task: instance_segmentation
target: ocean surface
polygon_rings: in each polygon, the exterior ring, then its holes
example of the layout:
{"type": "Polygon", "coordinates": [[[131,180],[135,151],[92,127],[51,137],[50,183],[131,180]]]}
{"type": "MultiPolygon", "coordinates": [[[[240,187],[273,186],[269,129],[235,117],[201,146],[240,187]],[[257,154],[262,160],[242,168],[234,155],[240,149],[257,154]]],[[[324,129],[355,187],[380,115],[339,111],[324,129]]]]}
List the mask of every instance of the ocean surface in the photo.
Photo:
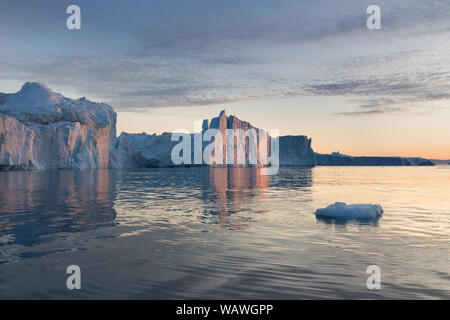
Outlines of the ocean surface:
{"type": "Polygon", "coordinates": [[[259,299],[324,299],[343,298],[384,299],[450,298],[450,166],[431,167],[350,167],[282,168],[277,176],[261,176],[258,169],[242,168],[227,169],[191,168],[152,169],[136,171],[103,170],[93,171],[66,171],[0,172],[0,299],[259,299]],[[316,219],[315,209],[327,206],[337,201],[352,203],[378,203],[384,207],[384,216],[377,221],[344,221],[316,219]],[[81,269],[81,290],[67,290],[68,265],[78,265],[81,269]],[[369,265],[378,265],[381,270],[381,289],[369,290],[366,284],[369,265]]]}

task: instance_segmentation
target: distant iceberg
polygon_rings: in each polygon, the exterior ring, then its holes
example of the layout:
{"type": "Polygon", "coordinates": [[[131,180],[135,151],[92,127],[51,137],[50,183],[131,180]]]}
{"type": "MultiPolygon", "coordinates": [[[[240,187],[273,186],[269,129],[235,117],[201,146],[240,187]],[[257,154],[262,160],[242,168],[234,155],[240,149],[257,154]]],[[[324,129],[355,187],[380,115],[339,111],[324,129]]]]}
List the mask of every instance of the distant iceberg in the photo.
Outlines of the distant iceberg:
{"type": "Polygon", "coordinates": [[[430,160],[418,157],[397,157],[363,156],[351,156],[339,153],[340,152],[334,152],[330,154],[325,154],[315,153],[316,165],[321,166],[432,166],[435,164],[430,160]]]}
{"type": "Polygon", "coordinates": [[[315,213],[317,217],[321,217],[337,219],[343,219],[347,220],[356,219],[362,219],[367,220],[380,218],[383,213],[383,210],[380,204],[354,204],[348,205],[343,202],[337,202],[325,208],[317,209],[315,213]]]}

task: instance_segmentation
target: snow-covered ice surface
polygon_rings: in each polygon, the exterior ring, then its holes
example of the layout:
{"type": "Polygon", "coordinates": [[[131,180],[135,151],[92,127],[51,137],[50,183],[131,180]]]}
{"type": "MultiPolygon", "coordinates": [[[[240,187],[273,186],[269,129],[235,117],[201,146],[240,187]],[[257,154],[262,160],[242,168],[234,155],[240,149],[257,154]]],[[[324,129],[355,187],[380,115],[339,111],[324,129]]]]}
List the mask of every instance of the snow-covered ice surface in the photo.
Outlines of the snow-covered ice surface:
{"type": "Polygon", "coordinates": [[[375,219],[379,218],[383,214],[383,210],[380,204],[354,204],[348,205],[343,202],[337,202],[327,207],[316,210],[315,214],[319,217],[324,217],[328,218],[348,220],[359,219],[375,219]]]}

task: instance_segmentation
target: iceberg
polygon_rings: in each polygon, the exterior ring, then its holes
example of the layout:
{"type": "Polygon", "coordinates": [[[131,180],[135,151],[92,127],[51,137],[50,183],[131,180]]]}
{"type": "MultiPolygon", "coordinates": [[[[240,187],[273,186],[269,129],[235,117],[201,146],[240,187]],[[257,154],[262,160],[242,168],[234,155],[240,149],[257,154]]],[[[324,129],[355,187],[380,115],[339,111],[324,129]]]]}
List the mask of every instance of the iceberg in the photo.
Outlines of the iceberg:
{"type": "Polygon", "coordinates": [[[383,213],[383,210],[380,204],[354,204],[348,205],[343,202],[337,202],[325,208],[317,209],[315,213],[317,217],[323,217],[328,218],[348,220],[358,219],[367,220],[380,218],[383,213]]]}
{"type": "MultiPolygon", "coordinates": [[[[139,134],[134,134],[122,133],[118,139],[116,146],[118,154],[117,156],[119,167],[163,167],[174,166],[171,159],[171,151],[178,141],[171,141],[171,134],[166,132],[160,135],[143,133],[139,134]]],[[[283,136],[279,137],[279,160],[281,166],[304,166],[313,167],[315,164],[315,154],[311,146],[311,138],[301,135],[296,136],[283,136]]],[[[225,110],[222,110],[219,115],[211,120],[205,119],[202,123],[202,130],[216,129],[221,132],[223,140],[223,163],[226,163],[226,130],[233,129],[241,129],[244,133],[253,128],[257,133],[255,139],[252,143],[260,149],[259,133],[265,130],[255,127],[247,121],[241,120],[235,116],[226,114],[225,110]]],[[[249,163],[249,146],[250,142],[248,137],[248,141],[240,140],[234,145],[235,165],[229,166],[237,166],[236,156],[238,153],[238,148],[242,148],[244,151],[245,166],[252,166],[249,163]]],[[[191,148],[191,164],[195,164],[194,157],[194,146],[192,143],[191,148]]],[[[206,147],[209,142],[203,142],[202,149],[206,147]]],[[[192,134],[190,139],[193,144],[194,138],[192,134]]],[[[258,159],[258,166],[261,165],[261,159],[258,159]]]]}
{"type": "Polygon", "coordinates": [[[5,170],[30,169],[93,169],[117,167],[115,146],[116,138],[116,114],[112,107],[106,104],[92,102],[84,98],[75,100],[66,97],[49,89],[45,84],[33,82],[26,82],[19,92],[11,94],[0,94],[0,169],[5,170]]]}
{"type": "MultiPolygon", "coordinates": [[[[104,103],[91,102],[85,98],[71,99],[53,91],[44,84],[36,82],[26,82],[18,92],[10,94],[0,93],[0,170],[63,169],[137,168],[174,166],[170,154],[178,141],[171,141],[171,133],[155,134],[134,134],[122,133],[117,139],[116,134],[116,114],[112,107],[104,103]]],[[[311,139],[305,136],[284,136],[279,139],[280,157],[280,165],[315,166],[315,154],[311,147],[311,139]]],[[[210,121],[204,119],[201,130],[216,129],[222,133],[225,151],[225,131],[238,129],[246,133],[250,128],[258,132],[266,132],[235,116],[229,115],[224,111],[210,121]]],[[[235,157],[238,153],[237,150],[244,150],[245,162],[244,166],[249,165],[249,148],[243,138],[238,140],[234,147],[235,157]]],[[[252,142],[260,148],[259,135],[252,142]]],[[[267,163],[262,158],[258,160],[257,166],[267,163]]],[[[195,165],[192,147],[191,164],[195,165]]],[[[193,135],[186,134],[193,140],[193,135]]],[[[202,149],[207,146],[204,142],[202,149]]]]}
{"type": "Polygon", "coordinates": [[[392,157],[370,156],[353,156],[342,154],[338,152],[334,152],[330,154],[323,154],[317,153],[315,154],[316,160],[316,165],[321,166],[432,166],[435,164],[429,160],[423,158],[417,157],[392,157]]]}
{"type": "Polygon", "coordinates": [[[171,134],[166,132],[160,135],[143,133],[139,134],[131,134],[122,132],[118,139],[116,144],[117,154],[117,162],[119,168],[144,168],[167,167],[173,166],[171,158],[171,149],[178,143],[171,140],[171,134]]]}
{"type": "Polygon", "coordinates": [[[316,164],[316,159],[315,154],[312,148],[312,138],[302,135],[290,135],[286,136],[279,136],[279,145],[280,151],[279,158],[281,166],[299,166],[314,167],[316,164]]]}
{"type": "MultiPolygon", "coordinates": [[[[0,170],[47,169],[81,169],[168,167],[175,166],[171,158],[171,152],[178,142],[171,140],[171,133],[167,132],[160,135],[152,134],[129,134],[124,132],[117,139],[116,134],[116,113],[112,107],[104,103],[91,102],[85,98],[71,99],[53,91],[44,84],[35,82],[26,82],[19,92],[10,94],[0,93],[0,170]]],[[[328,154],[315,153],[312,148],[312,139],[303,135],[279,136],[279,166],[426,166],[435,165],[432,161],[418,157],[397,157],[351,156],[335,152],[328,154]]],[[[244,166],[255,166],[250,161],[250,145],[256,145],[258,155],[264,144],[260,140],[259,133],[265,131],[222,110],[218,116],[210,120],[206,119],[202,122],[202,130],[215,129],[222,133],[224,162],[226,152],[226,130],[242,130],[245,134],[252,130],[256,131],[256,136],[236,140],[234,147],[235,158],[244,149],[244,166]]],[[[257,161],[256,167],[268,163],[261,156],[257,161]]],[[[195,163],[193,148],[190,165],[207,165],[195,163]]],[[[195,136],[187,134],[192,142],[195,136]]],[[[208,144],[203,141],[202,150],[208,144]]],[[[270,149],[269,141],[266,149],[270,149]]]]}

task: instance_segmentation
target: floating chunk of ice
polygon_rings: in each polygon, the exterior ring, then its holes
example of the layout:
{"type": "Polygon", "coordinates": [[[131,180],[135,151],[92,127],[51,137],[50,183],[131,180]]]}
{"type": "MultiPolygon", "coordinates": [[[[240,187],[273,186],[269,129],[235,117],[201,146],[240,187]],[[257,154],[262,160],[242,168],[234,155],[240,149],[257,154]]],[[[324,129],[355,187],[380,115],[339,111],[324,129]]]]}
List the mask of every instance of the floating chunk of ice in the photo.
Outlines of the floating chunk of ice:
{"type": "Polygon", "coordinates": [[[348,205],[343,202],[337,202],[327,207],[316,210],[315,215],[321,217],[325,217],[337,219],[375,219],[380,217],[383,213],[382,207],[378,204],[354,204],[348,205]]]}

